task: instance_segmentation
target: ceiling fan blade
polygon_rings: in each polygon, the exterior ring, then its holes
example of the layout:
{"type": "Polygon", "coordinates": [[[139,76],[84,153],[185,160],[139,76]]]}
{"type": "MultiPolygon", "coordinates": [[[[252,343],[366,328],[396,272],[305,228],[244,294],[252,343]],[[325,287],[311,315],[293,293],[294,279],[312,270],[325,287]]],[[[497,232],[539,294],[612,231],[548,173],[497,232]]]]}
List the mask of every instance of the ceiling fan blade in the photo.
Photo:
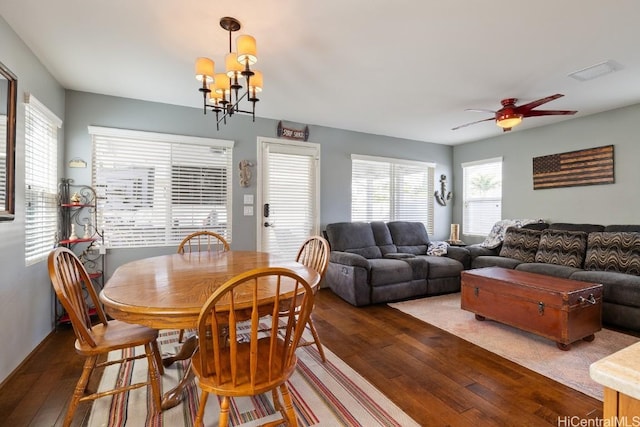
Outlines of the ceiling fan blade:
{"type": "Polygon", "coordinates": [[[577,113],[577,111],[567,110],[533,110],[523,113],[524,117],[544,116],[555,115],[572,115],[576,113],[577,113]]]}
{"type": "Polygon", "coordinates": [[[564,96],[563,94],[556,94],[550,96],[533,101],[529,103],[518,106],[515,108],[518,113],[524,113],[543,104],[547,103],[554,100],[564,96]]]}
{"type": "Polygon", "coordinates": [[[457,126],[457,127],[452,128],[452,130],[456,130],[462,128],[475,124],[487,121],[494,120],[496,119],[493,117],[490,118],[485,119],[477,121],[476,121],[469,123],[457,126]]]}
{"type": "Polygon", "coordinates": [[[495,114],[496,112],[497,111],[486,109],[466,109],[463,111],[478,112],[488,113],[495,114]]]}

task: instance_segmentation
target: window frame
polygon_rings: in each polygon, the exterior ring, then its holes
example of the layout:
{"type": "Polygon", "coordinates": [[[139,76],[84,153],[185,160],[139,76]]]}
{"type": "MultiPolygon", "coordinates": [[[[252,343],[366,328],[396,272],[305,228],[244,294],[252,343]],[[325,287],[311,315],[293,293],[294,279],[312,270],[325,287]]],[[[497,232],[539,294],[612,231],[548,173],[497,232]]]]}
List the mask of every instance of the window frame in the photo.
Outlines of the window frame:
{"type": "Polygon", "coordinates": [[[358,217],[355,220],[366,221],[385,221],[406,220],[423,222],[430,236],[434,234],[434,211],[435,205],[433,197],[435,181],[435,177],[436,163],[385,157],[374,156],[355,154],[351,154],[351,164],[352,168],[351,175],[351,220],[354,221],[354,197],[355,190],[354,174],[357,162],[368,162],[372,164],[378,163],[382,166],[389,168],[389,173],[388,216],[379,217],[366,215],[358,217]],[[401,184],[401,176],[400,171],[403,167],[422,169],[426,169],[426,177],[427,181],[423,201],[426,205],[425,211],[426,218],[416,218],[398,217],[404,209],[400,205],[401,198],[408,193],[398,193],[398,188],[401,184]]]}
{"type": "Polygon", "coordinates": [[[105,245],[109,248],[135,248],[177,246],[186,235],[198,230],[208,230],[220,233],[230,244],[232,240],[233,193],[233,153],[234,141],[199,137],[93,126],[88,127],[92,142],[92,184],[98,195],[97,206],[98,222],[97,227],[104,233],[105,245]],[[221,187],[212,189],[203,185],[201,181],[190,183],[194,168],[205,169],[215,169],[222,181],[221,187]],[[149,224],[147,228],[129,224],[138,218],[144,218],[149,224]],[[129,223],[120,224],[112,222],[109,218],[129,218],[129,223]],[[106,147],[116,147],[121,151],[121,155],[112,151],[104,151],[106,147]],[[203,151],[215,153],[212,157],[193,154],[203,151]],[[128,231],[141,233],[133,238],[127,236],[128,231]],[[154,153],[154,157],[144,156],[144,150],[154,153]],[[214,204],[213,200],[225,200],[224,204],[214,204]],[[127,174],[127,167],[136,174],[127,174]],[[114,184],[109,186],[109,174],[114,184]],[[128,151],[128,145],[134,147],[128,151]],[[103,162],[109,166],[102,167],[103,162]],[[113,194],[109,200],[110,190],[113,194]]]}
{"type": "Polygon", "coordinates": [[[462,184],[463,193],[462,198],[462,235],[484,237],[488,235],[494,223],[502,219],[502,199],[503,195],[502,190],[503,174],[502,176],[503,161],[503,157],[496,157],[461,163],[463,175],[462,184]],[[467,180],[472,178],[470,176],[471,168],[486,167],[493,165],[499,165],[500,170],[499,193],[499,197],[494,196],[484,197],[479,197],[475,196],[471,198],[469,194],[467,194],[468,184],[467,180]],[[480,224],[469,224],[474,220],[468,218],[469,213],[468,203],[480,202],[499,203],[498,214],[487,221],[475,221],[480,224]],[[486,232],[484,229],[477,229],[481,227],[486,228],[486,232]]]}
{"type": "Polygon", "coordinates": [[[63,122],[49,109],[31,94],[27,93],[25,97],[25,227],[25,265],[29,266],[45,260],[57,241],[58,223],[58,160],[59,132],[63,122]]]}

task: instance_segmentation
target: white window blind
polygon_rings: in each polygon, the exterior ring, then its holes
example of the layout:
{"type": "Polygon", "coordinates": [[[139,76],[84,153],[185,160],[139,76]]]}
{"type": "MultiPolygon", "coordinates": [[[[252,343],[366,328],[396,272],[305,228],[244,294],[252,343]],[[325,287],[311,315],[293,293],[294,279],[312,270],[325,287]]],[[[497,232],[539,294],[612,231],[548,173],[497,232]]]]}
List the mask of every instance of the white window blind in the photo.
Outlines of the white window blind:
{"type": "Polygon", "coordinates": [[[481,236],[487,236],[496,221],[501,220],[502,194],[502,158],[494,158],[475,162],[463,163],[463,234],[481,236]]]}
{"type": "Polygon", "coordinates": [[[269,146],[264,155],[268,156],[265,162],[267,166],[268,180],[269,217],[265,220],[274,225],[266,229],[265,251],[277,253],[285,258],[294,259],[300,246],[309,236],[317,233],[316,221],[317,199],[316,165],[318,154],[318,149],[314,147],[291,147],[274,144],[269,146]]]}
{"type": "Polygon", "coordinates": [[[419,221],[424,223],[428,233],[432,234],[434,225],[433,218],[433,199],[435,164],[397,159],[352,155],[352,202],[351,217],[352,221],[391,221],[396,220],[419,221]]]}
{"type": "Polygon", "coordinates": [[[177,245],[187,235],[198,230],[210,230],[221,234],[231,244],[232,228],[232,152],[233,142],[229,141],[97,127],[90,127],[89,131],[93,138],[92,181],[97,194],[97,229],[104,231],[105,245],[112,248],[165,246],[177,245]]]}
{"type": "Polygon", "coordinates": [[[27,95],[25,100],[26,104],[25,112],[25,265],[31,265],[45,259],[53,247],[56,241],[57,221],[57,152],[58,142],[57,138],[58,128],[62,126],[62,121],[32,95],[27,95]]]}

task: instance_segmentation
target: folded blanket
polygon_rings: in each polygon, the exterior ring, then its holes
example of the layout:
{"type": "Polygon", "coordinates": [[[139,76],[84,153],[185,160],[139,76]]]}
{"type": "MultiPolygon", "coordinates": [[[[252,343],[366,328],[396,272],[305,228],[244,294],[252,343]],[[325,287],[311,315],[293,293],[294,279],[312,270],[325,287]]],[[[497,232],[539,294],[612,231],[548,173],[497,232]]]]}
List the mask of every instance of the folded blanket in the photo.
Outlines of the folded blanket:
{"type": "Polygon", "coordinates": [[[505,219],[495,223],[490,232],[483,242],[482,241],[481,246],[486,248],[491,249],[498,247],[503,241],[505,233],[507,228],[513,226],[519,228],[525,225],[535,223],[543,221],[539,219],[505,219]]]}

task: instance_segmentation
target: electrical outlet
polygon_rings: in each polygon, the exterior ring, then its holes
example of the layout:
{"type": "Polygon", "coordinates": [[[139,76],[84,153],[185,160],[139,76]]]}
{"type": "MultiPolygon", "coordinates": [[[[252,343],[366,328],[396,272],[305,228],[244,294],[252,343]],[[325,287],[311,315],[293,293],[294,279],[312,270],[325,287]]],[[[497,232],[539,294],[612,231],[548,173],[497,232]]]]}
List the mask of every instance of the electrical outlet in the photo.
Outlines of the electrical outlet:
{"type": "Polygon", "coordinates": [[[106,247],[104,246],[100,246],[99,249],[99,254],[104,255],[106,254],[106,247]]]}

